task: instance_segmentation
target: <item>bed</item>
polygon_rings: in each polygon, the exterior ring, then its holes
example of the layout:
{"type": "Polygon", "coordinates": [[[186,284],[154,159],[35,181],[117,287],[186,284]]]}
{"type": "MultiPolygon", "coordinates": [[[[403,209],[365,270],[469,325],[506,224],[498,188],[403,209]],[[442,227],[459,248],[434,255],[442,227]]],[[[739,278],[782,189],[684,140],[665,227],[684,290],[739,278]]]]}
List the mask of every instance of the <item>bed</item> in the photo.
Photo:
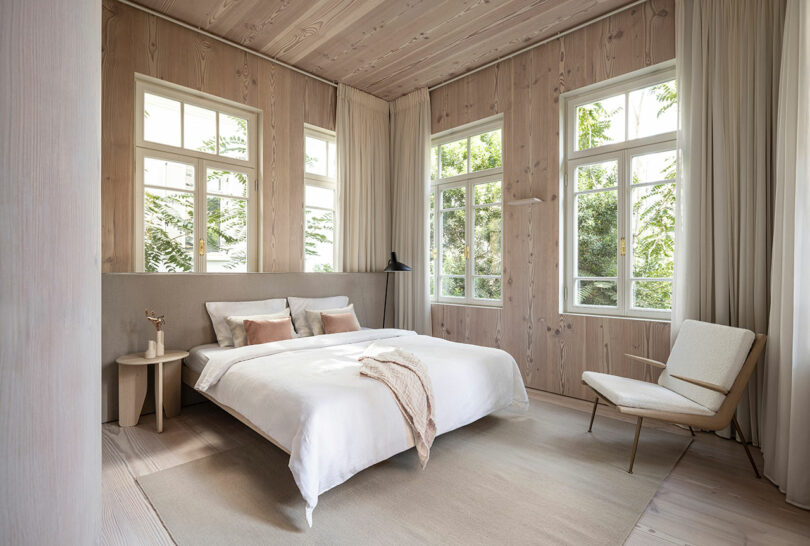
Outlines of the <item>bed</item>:
{"type": "Polygon", "coordinates": [[[358,358],[371,343],[400,348],[416,355],[426,365],[433,387],[437,435],[449,432],[509,406],[527,407],[528,399],[516,362],[509,354],[498,349],[462,344],[396,329],[366,329],[358,331],[314,336],[236,348],[223,348],[213,344],[193,348],[183,368],[182,380],[290,455],[289,467],[306,503],[306,518],[309,525],[320,494],[342,483],[360,471],[414,446],[413,437],[390,391],[382,383],[360,375],[358,358]]]}

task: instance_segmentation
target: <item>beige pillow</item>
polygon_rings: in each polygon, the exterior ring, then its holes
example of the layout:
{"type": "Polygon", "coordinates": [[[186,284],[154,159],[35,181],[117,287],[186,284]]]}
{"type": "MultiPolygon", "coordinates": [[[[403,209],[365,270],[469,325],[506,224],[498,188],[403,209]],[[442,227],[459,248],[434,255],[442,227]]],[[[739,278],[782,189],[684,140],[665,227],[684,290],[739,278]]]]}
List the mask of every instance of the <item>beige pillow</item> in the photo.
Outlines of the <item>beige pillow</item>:
{"type": "Polygon", "coordinates": [[[321,317],[324,333],[329,334],[357,331],[361,329],[354,314],[354,313],[330,314],[321,312],[321,317]]]}
{"type": "Polygon", "coordinates": [[[284,318],[268,320],[252,320],[248,319],[243,321],[248,346],[253,345],[285,340],[292,339],[292,326],[291,317],[284,317],[284,318]]]}
{"type": "Polygon", "coordinates": [[[281,312],[263,315],[226,316],[226,322],[230,329],[233,340],[233,346],[238,348],[247,345],[247,339],[245,329],[243,324],[245,320],[252,320],[254,321],[279,319],[291,316],[288,308],[281,312]]]}
{"type": "MultiPolygon", "coordinates": [[[[331,309],[319,309],[315,310],[307,309],[305,312],[307,321],[313,335],[320,335],[324,333],[321,317],[321,313],[330,314],[342,314],[349,313],[355,315],[354,310],[353,304],[349,304],[347,307],[331,309]]],[[[357,320],[355,316],[355,321],[357,320]]]]}

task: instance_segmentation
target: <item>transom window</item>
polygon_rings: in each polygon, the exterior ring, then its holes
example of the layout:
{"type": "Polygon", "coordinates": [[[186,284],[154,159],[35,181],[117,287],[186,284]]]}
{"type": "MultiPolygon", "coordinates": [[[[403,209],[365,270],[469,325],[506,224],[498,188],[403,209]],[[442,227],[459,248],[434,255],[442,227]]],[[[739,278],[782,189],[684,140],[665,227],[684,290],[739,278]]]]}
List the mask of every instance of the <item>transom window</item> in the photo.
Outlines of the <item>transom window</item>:
{"type": "Polygon", "coordinates": [[[565,188],[564,213],[566,233],[563,251],[566,271],[563,298],[565,311],[665,319],[670,317],[674,260],[677,99],[673,67],[667,67],[605,84],[582,92],[574,92],[564,96],[565,129],[563,133],[565,155],[564,184],[565,188]]]}
{"type": "Polygon", "coordinates": [[[305,272],[331,272],[336,270],[336,255],[337,247],[335,242],[336,226],[335,216],[336,200],[336,177],[337,161],[335,133],[322,129],[307,125],[305,129],[304,147],[305,151],[305,229],[304,240],[305,272]]]}
{"type": "Polygon", "coordinates": [[[503,170],[502,147],[502,120],[500,116],[434,136],[431,145],[431,191],[429,195],[429,227],[431,251],[429,265],[431,299],[438,302],[486,305],[500,305],[502,300],[502,188],[503,170]]]}
{"type": "Polygon", "coordinates": [[[253,110],[236,106],[226,101],[138,75],[136,82],[136,188],[135,210],[136,232],[135,264],[138,271],[159,272],[241,272],[258,270],[257,202],[258,198],[257,156],[256,147],[257,115],[253,110]]]}

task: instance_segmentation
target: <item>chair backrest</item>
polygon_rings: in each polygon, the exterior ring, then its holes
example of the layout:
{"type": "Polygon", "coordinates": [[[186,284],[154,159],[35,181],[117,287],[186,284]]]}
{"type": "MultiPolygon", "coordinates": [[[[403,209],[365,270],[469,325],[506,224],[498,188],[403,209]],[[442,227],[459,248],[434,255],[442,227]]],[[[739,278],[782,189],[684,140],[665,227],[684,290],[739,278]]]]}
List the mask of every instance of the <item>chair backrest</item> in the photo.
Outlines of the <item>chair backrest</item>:
{"type": "Polygon", "coordinates": [[[666,368],[659,378],[659,384],[682,395],[715,412],[719,409],[726,397],[720,393],[676,379],[671,375],[676,375],[716,385],[730,391],[748,355],[755,338],[754,333],[749,330],[691,320],[686,320],[681,326],[678,336],[668,359],[666,368]]]}

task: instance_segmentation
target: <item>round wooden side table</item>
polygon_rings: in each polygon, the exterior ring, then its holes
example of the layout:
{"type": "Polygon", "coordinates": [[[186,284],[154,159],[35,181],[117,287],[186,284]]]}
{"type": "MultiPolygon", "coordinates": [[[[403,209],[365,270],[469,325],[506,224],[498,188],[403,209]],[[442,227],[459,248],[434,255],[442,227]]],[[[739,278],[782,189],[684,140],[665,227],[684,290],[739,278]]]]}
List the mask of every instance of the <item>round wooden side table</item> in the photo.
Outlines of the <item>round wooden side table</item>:
{"type": "Polygon", "coordinates": [[[149,365],[155,364],[155,397],[156,429],[159,434],[163,429],[163,409],[168,419],[180,414],[181,360],[189,355],[188,351],[176,350],[166,350],[164,355],[146,359],[143,353],[128,354],[117,359],[119,376],[119,427],[137,426],[147,391],[147,370],[149,365]],[[167,389],[164,395],[164,383],[167,389]]]}

